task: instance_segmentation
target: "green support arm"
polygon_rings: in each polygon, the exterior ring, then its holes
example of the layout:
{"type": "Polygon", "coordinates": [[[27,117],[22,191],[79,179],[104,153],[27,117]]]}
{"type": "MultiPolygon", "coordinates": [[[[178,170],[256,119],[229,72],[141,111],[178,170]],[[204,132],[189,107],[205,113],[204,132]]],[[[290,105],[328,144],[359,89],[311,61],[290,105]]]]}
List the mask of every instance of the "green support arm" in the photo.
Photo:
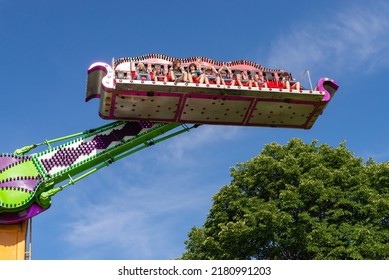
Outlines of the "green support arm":
{"type": "Polygon", "coordinates": [[[153,145],[181,134],[199,125],[188,126],[176,123],[160,124],[162,123],[117,121],[91,130],[27,146],[17,150],[12,154],[0,154],[0,224],[16,223],[41,213],[51,206],[51,197],[67,187],[120,159],[153,145]],[[48,145],[47,149],[38,153],[27,155],[31,150],[42,145],[48,145]],[[53,148],[50,144],[64,141],[66,142],[53,148]],[[56,186],[65,181],[69,181],[61,186],[56,186]]]}

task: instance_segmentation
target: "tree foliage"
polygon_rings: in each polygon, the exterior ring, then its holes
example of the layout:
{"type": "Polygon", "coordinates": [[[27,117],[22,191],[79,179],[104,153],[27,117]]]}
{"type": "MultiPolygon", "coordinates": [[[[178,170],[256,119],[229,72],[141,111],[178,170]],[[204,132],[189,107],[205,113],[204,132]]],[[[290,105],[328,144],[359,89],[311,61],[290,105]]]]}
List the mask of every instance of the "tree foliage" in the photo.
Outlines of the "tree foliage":
{"type": "Polygon", "coordinates": [[[183,259],[389,259],[389,163],[377,163],[370,159],[364,163],[361,158],[356,158],[346,147],[344,143],[335,148],[325,144],[318,146],[316,141],[306,145],[301,139],[293,139],[283,146],[276,143],[267,144],[259,155],[246,162],[238,164],[231,169],[232,182],[224,187],[212,198],[214,202],[202,228],[195,227],[189,232],[183,259]]]}

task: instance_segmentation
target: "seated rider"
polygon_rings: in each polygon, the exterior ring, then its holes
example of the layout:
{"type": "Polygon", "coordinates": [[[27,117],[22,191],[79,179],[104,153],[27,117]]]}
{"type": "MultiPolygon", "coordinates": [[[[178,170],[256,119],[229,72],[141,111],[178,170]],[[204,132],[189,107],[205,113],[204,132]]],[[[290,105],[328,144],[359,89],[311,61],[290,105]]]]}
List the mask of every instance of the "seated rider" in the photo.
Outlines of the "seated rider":
{"type": "Polygon", "coordinates": [[[202,71],[200,69],[196,69],[198,68],[196,64],[194,63],[190,63],[188,69],[188,78],[189,82],[193,83],[197,83],[202,84],[204,83],[204,74],[200,72],[202,71]]]}
{"type": "Polygon", "coordinates": [[[145,80],[150,81],[151,79],[150,75],[144,64],[145,63],[139,62],[136,68],[136,79],[139,80],[145,80]]]}
{"type": "Polygon", "coordinates": [[[186,82],[188,81],[188,77],[187,73],[183,67],[181,65],[181,61],[180,61],[176,59],[176,60],[173,61],[173,64],[169,74],[170,75],[170,79],[175,82],[186,82]]]}
{"type": "Polygon", "coordinates": [[[206,66],[205,69],[205,74],[204,72],[205,79],[205,83],[207,84],[211,83],[212,84],[217,83],[215,84],[220,85],[220,78],[217,71],[214,66],[206,66]]]}
{"type": "Polygon", "coordinates": [[[266,88],[268,87],[265,80],[262,72],[261,71],[259,72],[254,71],[251,75],[252,76],[250,80],[249,81],[249,87],[252,87],[254,85],[256,87],[261,87],[266,88]]]}
{"type": "Polygon", "coordinates": [[[218,70],[219,74],[220,80],[223,85],[230,85],[232,80],[232,73],[229,67],[225,65],[224,65],[218,70]]]}
{"type": "Polygon", "coordinates": [[[154,66],[153,73],[152,71],[154,81],[160,81],[167,82],[167,78],[165,74],[164,73],[163,69],[162,69],[160,64],[155,64],[154,66]]]}
{"type": "Polygon", "coordinates": [[[293,89],[300,90],[300,82],[296,81],[291,75],[291,74],[287,72],[283,72],[281,75],[282,78],[281,81],[286,89],[293,89]]]}
{"type": "Polygon", "coordinates": [[[234,72],[233,79],[231,83],[232,87],[233,86],[237,84],[239,87],[243,86],[247,86],[249,84],[247,83],[248,79],[247,73],[246,71],[236,70],[234,72]]]}

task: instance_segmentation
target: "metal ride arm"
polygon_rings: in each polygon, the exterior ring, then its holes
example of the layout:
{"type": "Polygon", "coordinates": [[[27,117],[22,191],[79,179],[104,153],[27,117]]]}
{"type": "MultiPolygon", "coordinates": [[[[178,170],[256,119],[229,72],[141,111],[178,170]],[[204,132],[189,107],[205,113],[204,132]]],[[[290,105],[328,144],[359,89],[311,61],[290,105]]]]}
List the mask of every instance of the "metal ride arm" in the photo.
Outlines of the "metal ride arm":
{"type": "MultiPolygon", "coordinates": [[[[109,165],[112,163],[124,158],[139,151],[163,141],[188,131],[199,126],[193,125],[195,126],[188,127],[185,125],[180,125],[184,128],[178,131],[162,137],[155,139],[151,139],[148,137],[145,138],[146,142],[136,146],[135,147],[133,142],[128,151],[122,152],[124,153],[119,153],[115,156],[116,153],[112,151],[108,153],[108,155],[102,163],[82,174],[76,178],[72,178],[69,174],[69,182],[62,186],[55,188],[47,190],[49,191],[42,192],[38,198],[41,204],[49,206],[51,202],[50,203],[50,198],[57,193],[67,187],[74,184],[84,178],[109,165]]],[[[170,129],[176,128],[172,126],[170,129]]],[[[126,149],[124,146],[122,149],[126,149]]]]}
{"type": "Polygon", "coordinates": [[[136,122],[118,121],[91,130],[31,145],[18,149],[14,153],[0,154],[0,260],[20,260],[32,258],[31,236],[32,232],[32,217],[48,209],[51,204],[51,197],[60,191],[112,163],[148,147],[191,130],[199,125],[188,126],[175,123],[164,124],[147,122],[136,122]],[[47,149],[41,152],[29,155],[27,153],[41,145],[47,145],[47,149]],[[51,144],[64,141],[68,141],[53,148],[51,144]],[[67,184],[57,187],[56,185],[67,180],[67,184]]]}
{"type": "Polygon", "coordinates": [[[166,124],[162,123],[117,121],[91,130],[28,146],[18,149],[12,154],[0,154],[0,224],[14,224],[28,219],[48,209],[51,204],[51,197],[68,186],[73,184],[112,163],[148,147],[188,131],[199,126],[195,125],[189,127],[184,124],[170,123],[166,124]],[[45,151],[29,155],[25,154],[44,143],[49,147],[45,151]],[[52,143],[67,140],[67,142],[56,147],[50,147],[52,143]],[[62,181],[69,181],[63,185],[56,187],[62,181]]]}

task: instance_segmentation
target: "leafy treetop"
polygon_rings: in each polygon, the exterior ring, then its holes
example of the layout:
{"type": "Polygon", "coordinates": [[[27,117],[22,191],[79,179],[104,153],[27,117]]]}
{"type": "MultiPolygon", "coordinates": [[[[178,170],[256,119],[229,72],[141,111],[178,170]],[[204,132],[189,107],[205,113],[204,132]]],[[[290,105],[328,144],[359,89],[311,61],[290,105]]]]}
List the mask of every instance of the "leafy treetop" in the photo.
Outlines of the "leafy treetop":
{"type": "Polygon", "coordinates": [[[276,143],[267,144],[259,155],[246,162],[238,164],[231,169],[232,182],[222,188],[213,198],[214,203],[202,228],[194,227],[189,233],[189,238],[186,242],[186,250],[181,259],[389,259],[389,163],[377,163],[370,159],[365,163],[346,148],[345,143],[341,143],[337,148],[324,144],[318,146],[316,141],[306,145],[301,139],[293,139],[283,146],[276,143]]]}

